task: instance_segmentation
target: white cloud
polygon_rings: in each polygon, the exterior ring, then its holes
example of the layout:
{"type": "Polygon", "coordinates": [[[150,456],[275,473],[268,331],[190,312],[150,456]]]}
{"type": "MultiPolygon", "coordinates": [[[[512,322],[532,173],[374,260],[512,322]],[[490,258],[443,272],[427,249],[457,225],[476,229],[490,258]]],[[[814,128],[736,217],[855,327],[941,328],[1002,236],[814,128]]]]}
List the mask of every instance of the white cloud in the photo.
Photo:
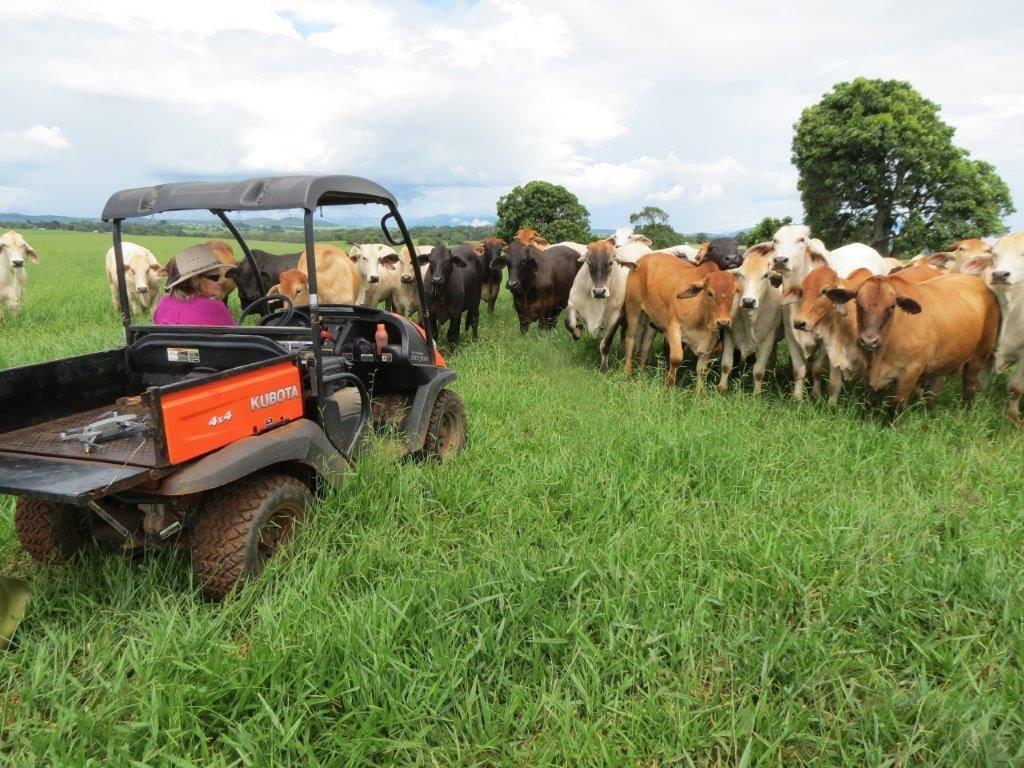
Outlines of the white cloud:
{"type": "Polygon", "coordinates": [[[686,187],[680,184],[676,184],[667,190],[649,193],[644,196],[644,199],[653,201],[668,202],[675,201],[683,198],[686,193],[686,187]]]}
{"type": "Polygon", "coordinates": [[[21,131],[13,130],[0,131],[0,163],[36,163],[50,160],[63,151],[72,148],[70,143],[58,126],[34,125],[21,131]]]}

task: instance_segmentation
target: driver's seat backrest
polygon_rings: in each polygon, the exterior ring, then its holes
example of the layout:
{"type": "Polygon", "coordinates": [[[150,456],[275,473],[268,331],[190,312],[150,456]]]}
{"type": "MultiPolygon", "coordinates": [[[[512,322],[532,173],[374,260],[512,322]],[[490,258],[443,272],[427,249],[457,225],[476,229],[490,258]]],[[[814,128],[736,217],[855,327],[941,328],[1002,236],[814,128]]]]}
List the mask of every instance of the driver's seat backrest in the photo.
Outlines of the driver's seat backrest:
{"type": "Polygon", "coordinates": [[[276,342],[266,337],[237,334],[206,334],[152,333],[139,339],[126,349],[129,369],[134,376],[140,378],[143,387],[163,385],[180,381],[195,368],[211,369],[221,371],[271,359],[288,354],[287,350],[276,342]]]}

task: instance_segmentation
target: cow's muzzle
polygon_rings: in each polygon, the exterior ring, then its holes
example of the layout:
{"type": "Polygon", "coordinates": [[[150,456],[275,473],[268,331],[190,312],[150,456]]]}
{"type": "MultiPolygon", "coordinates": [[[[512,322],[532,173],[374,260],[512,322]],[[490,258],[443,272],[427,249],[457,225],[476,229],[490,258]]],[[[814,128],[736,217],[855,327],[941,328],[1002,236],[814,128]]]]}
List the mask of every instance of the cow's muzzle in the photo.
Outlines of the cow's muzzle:
{"type": "Polygon", "coordinates": [[[609,290],[606,288],[592,288],[592,294],[593,298],[608,298],[609,294],[609,290]]]}
{"type": "Polygon", "coordinates": [[[788,257],[775,256],[773,259],[773,266],[775,270],[780,270],[784,271],[788,270],[788,257]]]}
{"type": "Polygon", "coordinates": [[[757,300],[754,298],[745,298],[747,297],[741,299],[741,306],[743,309],[750,310],[756,309],[757,305],[757,300]]]}
{"type": "Polygon", "coordinates": [[[443,285],[443,278],[437,277],[435,277],[431,279],[431,284],[435,286],[439,286],[443,285]]]}
{"type": "Polygon", "coordinates": [[[515,290],[518,286],[518,281],[510,280],[506,282],[506,287],[510,290],[515,290]]]}
{"type": "Polygon", "coordinates": [[[12,259],[11,263],[11,267],[15,269],[20,269],[24,267],[24,261],[13,261],[12,259]]]}
{"type": "Polygon", "coordinates": [[[136,286],[136,291],[141,294],[145,294],[149,292],[149,287],[147,286],[136,286]]]}
{"type": "Polygon", "coordinates": [[[374,284],[378,283],[380,279],[378,275],[370,275],[368,278],[368,282],[372,284],[374,284]]]}
{"type": "Polygon", "coordinates": [[[717,319],[717,326],[721,329],[727,329],[731,327],[731,319],[727,318],[717,319]]]}
{"type": "Polygon", "coordinates": [[[793,325],[795,329],[799,330],[804,331],[808,330],[806,321],[802,319],[797,319],[799,320],[794,320],[793,325]]]}
{"type": "Polygon", "coordinates": [[[858,337],[857,344],[863,349],[867,351],[874,351],[880,348],[882,343],[880,338],[877,336],[866,336],[862,335],[858,337]]]}
{"type": "Polygon", "coordinates": [[[410,284],[414,282],[414,276],[406,274],[401,276],[401,282],[404,284],[410,284]]]}
{"type": "Polygon", "coordinates": [[[1000,271],[991,273],[991,281],[993,285],[1008,285],[1010,275],[1009,271],[1000,271]]]}

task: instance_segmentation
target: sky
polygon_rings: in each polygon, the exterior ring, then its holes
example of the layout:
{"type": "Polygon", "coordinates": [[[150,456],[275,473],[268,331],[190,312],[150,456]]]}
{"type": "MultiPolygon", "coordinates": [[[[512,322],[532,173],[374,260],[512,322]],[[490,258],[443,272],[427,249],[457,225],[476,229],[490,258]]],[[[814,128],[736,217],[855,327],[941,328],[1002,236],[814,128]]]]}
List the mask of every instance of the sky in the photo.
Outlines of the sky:
{"type": "MultiPolygon", "coordinates": [[[[733,2],[565,0],[177,0],[173,3],[111,0],[0,0],[5,29],[0,75],[5,97],[0,126],[0,211],[97,217],[111,191],[169,181],[246,177],[283,173],[348,173],[370,177],[395,192],[407,219],[442,214],[465,220],[494,217],[497,197],[535,177],[566,185],[589,208],[593,227],[617,227],[644,204],[663,207],[678,231],[727,231],[749,226],[766,215],[803,217],[789,150],[794,121],[836,83],[861,76],[905,79],[942,108],[941,117],[956,129],[956,142],[993,164],[1009,185],[1018,209],[1024,206],[1024,14],[1011,2],[733,2]]],[[[1024,212],[1007,219],[1011,228],[1024,229],[1024,212]]]]}

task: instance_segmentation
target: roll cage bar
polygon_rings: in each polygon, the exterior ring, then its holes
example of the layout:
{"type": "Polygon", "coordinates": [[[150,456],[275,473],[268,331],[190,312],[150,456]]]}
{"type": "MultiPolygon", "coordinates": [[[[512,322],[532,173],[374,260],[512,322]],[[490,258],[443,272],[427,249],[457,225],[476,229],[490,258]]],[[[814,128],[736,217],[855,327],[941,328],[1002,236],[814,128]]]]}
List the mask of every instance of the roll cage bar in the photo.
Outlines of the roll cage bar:
{"type": "Polygon", "coordinates": [[[416,287],[420,302],[420,319],[429,344],[436,348],[422,276],[412,239],[397,207],[397,200],[388,191],[371,181],[353,176],[285,177],[253,179],[239,182],[166,184],[148,188],[124,190],[113,195],[104,208],[102,219],[112,223],[120,312],[127,342],[130,342],[131,318],[124,267],[122,224],[125,219],[169,211],[208,210],[222,222],[236,240],[254,273],[263,295],[267,290],[248,244],[227,215],[229,211],[303,209],[304,233],[304,249],[307,255],[311,339],[316,371],[316,387],[318,400],[322,391],[321,330],[315,257],[313,215],[315,209],[324,205],[380,204],[388,207],[388,212],[381,220],[381,229],[386,240],[392,245],[399,245],[388,229],[388,222],[393,219],[401,234],[401,243],[407,247],[413,266],[416,287]]]}

